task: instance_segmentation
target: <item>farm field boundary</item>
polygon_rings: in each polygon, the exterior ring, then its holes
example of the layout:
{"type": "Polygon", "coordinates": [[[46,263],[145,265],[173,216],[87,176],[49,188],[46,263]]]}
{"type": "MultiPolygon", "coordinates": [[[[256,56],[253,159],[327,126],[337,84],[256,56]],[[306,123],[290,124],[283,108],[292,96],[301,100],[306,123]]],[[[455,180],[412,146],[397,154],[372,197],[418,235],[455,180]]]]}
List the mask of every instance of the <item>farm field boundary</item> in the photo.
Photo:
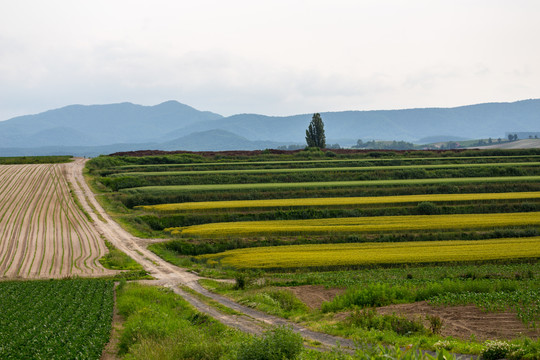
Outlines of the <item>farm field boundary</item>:
{"type": "Polygon", "coordinates": [[[222,209],[235,209],[290,207],[327,206],[359,205],[370,204],[391,204],[425,202],[448,202],[471,201],[496,200],[513,200],[540,199],[540,192],[515,192],[510,193],[483,193],[461,194],[438,194],[414,195],[363,197],[312,198],[278,199],[256,200],[218,201],[194,202],[139,206],[145,210],[163,212],[169,212],[199,210],[222,209]]]}
{"type": "Polygon", "coordinates": [[[218,237],[265,235],[319,234],[357,233],[362,232],[376,232],[436,230],[447,229],[481,229],[503,227],[532,227],[540,225],[540,212],[528,212],[526,213],[511,213],[477,214],[473,216],[466,214],[442,215],[418,215],[396,216],[362,217],[295,220],[278,220],[212,223],[200,225],[195,225],[183,228],[171,228],[167,230],[174,234],[181,234],[185,236],[218,237]]]}
{"type": "Polygon", "coordinates": [[[273,189],[296,188],[321,188],[344,187],[369,186],[413,185],[430,184],[486,183],[509,182],[529,182],[540,181],[540,176],[512,176],[508,177],[484,177],[472,178],[414,179],[392,180],[343,181],[321,182],[276,183],[236,184],[221,184],[199,185],[182,185],[160,186],[150,186],[130,188],[120,190],[123,192],[131,194],[156,192],[161,193],[191,191],[220,191],[233,190],[256,189],[273,189]]]}
{"type": "Polygon", "coordinates": [[[494,260],[523,259],[529,258],[536,259],[540,257],[540,236],[530,238],[515,238],[468,241],[428,241],[393,243],[373,243],[294,245],[238,249],[216,254],[201,255],[197,258],[217,262],[222,265],[240,269],[259,269],[330,268],[396,264],[411,264],[457,262],[478,262],[494,260]]]}
{"type": "Polygon", "coordinates": [[[425,165],[400,165],[396,166],[392,165],[382,167],[378,166],[352,167],[333,167],[311,168],[291,168],[269,169],[241,169],[219,170],[209,170],[203,171],[199,170],[183,171],[140,172],[128,172],[111,175],[112,177],[121,176],[169,176],[192,175],[217,174],[240,174],[283,173],[313,172],[346,171],[362,171],[385,170],[429,169],[445,169],[466,168],[509,167],[532,166],[539,166],[540,162],[523,162],[519,163],[504,163],[462,164],[447,164],[425,165]]]}
{"type": "Polygon", "coordinates": [[[104,269],[98,261],[107,251],[104,242],[75,203],[66,176],[67,167],[71,164],[41,164],[37,165],[0,165],[0,202],[3,206],[0,210],[0,277],[13,278],[56,278],[75,275],[90,276],[106,275],[113,272],[104,269]]]}
{"type": "Polygon", "coordinates": [[[335,163],[371,163],[369,162],[383,163],[387,162],[392,163],[399,161],[407,162],[422,161],[468,161],[472,160],[477,161],[493,160],[498,162],[508,160],[517,160],[529,158],[534,159],[540,158],[540,155],[518,155],[514,156],[489,156],[459,157],[427,157],[381,158],[339,159],[299,160],[277,161],[255,161],[215,162],[201,162],[179,163],[143,164],[137,164],[121,165],[116,168],[124,170],[132,169],[171,167],[183,167],[234,166],[238,165],[242,166],[251,165],[286,165],[297,164],[301,165],[335,163]]]}

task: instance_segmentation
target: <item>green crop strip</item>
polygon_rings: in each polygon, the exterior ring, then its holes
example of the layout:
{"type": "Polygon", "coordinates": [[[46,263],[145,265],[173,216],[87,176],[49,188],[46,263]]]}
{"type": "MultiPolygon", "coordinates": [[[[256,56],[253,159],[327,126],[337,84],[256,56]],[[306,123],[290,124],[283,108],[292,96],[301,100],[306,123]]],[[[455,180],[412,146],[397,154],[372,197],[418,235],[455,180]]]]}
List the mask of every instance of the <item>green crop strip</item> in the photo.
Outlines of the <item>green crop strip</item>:
{"type": "Polygon", "coordinates": [[[434,157],[402,158],[398,157],[394,158],[368,158],[356,159],[352,158],[348,159],[335,159],[313,160],[300,160],[278,161],[269,161],[219,162],[197,163],[179,163],[157,164],[139,164],[118,166],[117,169],[141,168],[164,167],[169,167],[222,166],[251,165],[269,165],[306,164],[329,163],[358,162],[358,163],[369,162],[378,162],[413,161],[426,161],[455,160],[474,160],[479,159],[483,160],[498,159],[504,160],[507,159],[540,158],[540,155],[519,155],[517,156],[490,156],[460,157],[434,157]]]}
{"type": "Polygon", "coordinates": [[[311,172],[348,171],[362,171],[385,170],[429,169],[450,169],[461,168],[498,167],[496,168],[505,167],[536,166],[540,166],[540,162],[522,162],[520,163],[494,163],[472,164],[447,164],[425,165],[408,165],[388,166],[342,167],[310,168],[293,168],[271,169],[245,169],[198,171],[174,171],[152,172],[129,172],[117,174],[113,174],[112,177],[123,176],[149,176],[171,176],[192,175],[215,174],[238,174],[285,173],[311,172]]]}
{"type": "Polygon", "coordinates": [[[386,180],[350,181],[314,182],[284,183],[268,183],[246,184],[222,184],[200,185],[183,185],[161,186],[151,186],[126,189],[120,191],[131,194],[156,192],[157,193],[200,191],[220,191],[233,190],[256,189],[275,189],[298,188],[330,188],[345,187],[368,186],[405,185],[434,184],[480,183],[538,181],[540,180],[540,176],[517,176],[513,177],[489,177],[467,178],[422,179],[386,180]]]}

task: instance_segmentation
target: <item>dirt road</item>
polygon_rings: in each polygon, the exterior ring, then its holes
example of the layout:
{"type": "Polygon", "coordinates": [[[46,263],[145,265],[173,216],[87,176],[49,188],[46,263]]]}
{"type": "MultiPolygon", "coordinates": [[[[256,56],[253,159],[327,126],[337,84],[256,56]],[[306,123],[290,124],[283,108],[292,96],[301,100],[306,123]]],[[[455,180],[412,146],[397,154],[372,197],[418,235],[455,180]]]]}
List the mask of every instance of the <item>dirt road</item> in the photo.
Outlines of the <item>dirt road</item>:
{"type": "Polygon", "coordinates": [[[182,296],[200,311],[213,317],[226,325],[251,333],[258,334],[271,326],[284,325],[289,325],[307,340],[320,343],[322,348],[331,348],[338,344],[343,348],[354,348],[354,343],[350,340],[312,331],[308,329],[280,318],[275,317],[241,305],[227,298],[210,292],[199,285],[198,281],[201,277],[171,264],[165,261],[147,249],[145,245],[148,241],[131,235],[121,227],[103,210],[85,181],[82,172],[86,159],[77,158],[74,162],[69,165],[68,179],[74,186],[74,190],[81,202],[83,207],[94,220],[93,224],[98,232],[111,242],[114,246],[123,251],[139,263],[156,279],[153,283],[171,288],[176,293],[182,296]],[[204,303],[196,297],[182,290],[178,285],[183,285],[244,315],[231,315],[222,313],[204,303]],[[93,209],[97,209],[97,215],[93,209]]]}

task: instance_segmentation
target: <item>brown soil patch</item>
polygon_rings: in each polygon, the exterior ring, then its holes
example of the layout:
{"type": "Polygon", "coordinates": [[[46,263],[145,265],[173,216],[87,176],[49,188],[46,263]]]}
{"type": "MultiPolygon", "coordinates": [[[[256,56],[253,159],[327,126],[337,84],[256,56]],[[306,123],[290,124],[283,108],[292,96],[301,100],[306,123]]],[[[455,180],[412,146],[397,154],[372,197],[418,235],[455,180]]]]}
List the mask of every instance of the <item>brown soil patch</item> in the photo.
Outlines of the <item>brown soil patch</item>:
{"type": "Polygon", "coordinates": [[[326,288],[322,285],[303,285],[305,286],[288,287],[287,289],[293,292],[294,295],[301,301],[306,304],[309,308],[313,309],[317,309],[321,307],[322,303],[326,301],[330,301],[337,295],[344,293],[345,289],[335,288],[326,288]]]}
{"type": "Polygon", "coordinates": [[[468,340],[474,335],[477,340],[482,341],[490,339],[510,339],[518,337],[525,336],[535,339],[540,338],[540,329],[535,330],[531,328],[527,328],[517,317],[516,313],[511,311],[492,313],[494,312],[484,312],[474,305],[458,306],[433,306],[424,301],[418,303],[393,305],[377,308],[377,313],[382,314],[400,314],[410,319],[422,319],[429,328],[429,323],[425,319],[426,315],[430,315],[439,316],[443,322],[443,326],[441,332],[441,336],[450,336],[461,339],[468,340]]]}

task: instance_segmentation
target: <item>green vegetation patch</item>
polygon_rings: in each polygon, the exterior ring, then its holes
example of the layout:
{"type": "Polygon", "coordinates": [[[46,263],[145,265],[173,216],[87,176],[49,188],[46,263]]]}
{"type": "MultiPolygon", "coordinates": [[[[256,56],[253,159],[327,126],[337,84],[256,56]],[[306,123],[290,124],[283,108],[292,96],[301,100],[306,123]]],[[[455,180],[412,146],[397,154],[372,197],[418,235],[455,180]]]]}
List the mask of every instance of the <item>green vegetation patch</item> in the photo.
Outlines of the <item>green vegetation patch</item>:
{"type": "Polygon", "coordinates": [[[448,169],[461,168],[490,167],[509,167],[532,166],[539,166],[540,162],[521,162],[519,163],[512,162],[508,163],[498,163],[462,164],[410,165],[386,166],[342,167],[306,168],[293,168],[271,169],[230,169],[226,170],[188,171],[169,171],[147,172],[131,172],[112,175],[115,176],[175,176],[184,175],[207,174],[246,174],[253,173],[257,174],[266,173],[296,173],[300,172],[357,171],[390,170],[421,169],[448,169]]]}
{"type": "Polygon", "coordinates": [[[232,184],[189,185],[157,186],[150,186],[125,189],[121,191],[129,194],[146,193],[155,193],[164,194],[172,192],[207,191],[221,191],[247,189],[274,189],[297,188],[327,188],[342,187],[375,186],[408,185],[431,184],[482,183],[495,182],[505,182],[540,181],[540,176],[511,176],[507,177],[484,177],[462,178],[448,178],[389,180],[347,181],[315,182],[283,183],[232,184]]]}
{"type": "Polygon", "coordinates": [[[71,156],[23,156],[19,157],[0,157],[0,165],[26,164],[42,164],[61,163],[65,163],[69,162],[74,158],[71,156]]]}
{"type": "Polygon", "coordinates": [[[111,329],[114,301],[113,281],[94,279],[69,279],[61,280],[10,282],[0,282],[0,359],[100,359],[105,344],[109,341],[111,329]]]}

